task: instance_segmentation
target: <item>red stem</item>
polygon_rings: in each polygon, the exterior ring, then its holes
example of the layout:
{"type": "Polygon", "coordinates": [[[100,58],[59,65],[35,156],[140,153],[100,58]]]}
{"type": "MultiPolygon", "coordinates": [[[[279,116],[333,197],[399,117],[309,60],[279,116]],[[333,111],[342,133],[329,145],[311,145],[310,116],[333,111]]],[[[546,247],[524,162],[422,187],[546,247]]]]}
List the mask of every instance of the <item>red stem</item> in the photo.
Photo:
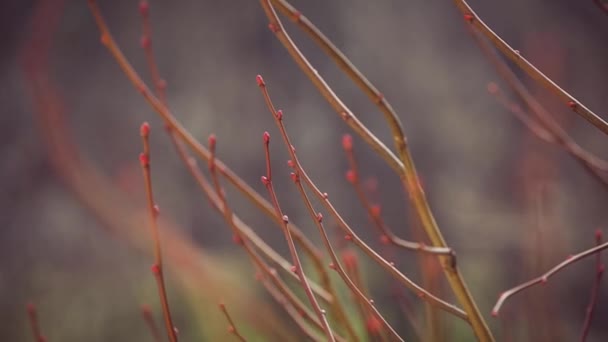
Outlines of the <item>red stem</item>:
{"type": "MultiPolygon", "coordinates": [[[[468,322],[469,322],[467,314],[455,306],[435,296],[411,280],[398,270],[395,266],[380,255],[360,238],[345,221],[330,202],[327,194],[322,192],[316,186],[302,168],[298,168],[298,176],[302,178],[306,184],[331,214],[337,221],[340,227],[346,235],[352,241],[377,263],[408,288],[416,293],[420,297],[432,304],[468,322]]],[[[264,96],[267,106],[272,114],[280,130],[294,165],[299,165],[294,149],[282,123],[282,112],[275,109],[261,76],[258,76],[258,84],[264,96]]]]}
{"type": "Polygon", "coordinates": [[[499,297],[492,311],[492,316],[497,316],[505,301],[514,295],[528,288],[540,283],[545,284],[550,277],[576,262],[587,257],[600,252],[608,247],[608,242],[606,242],[597,246],[584,251],[568,258],[564,261],[553,267],[549,271],[538,277],[521,284],[502,293],[499,297]]]}
{"type": "Polygon", "coordinates": [[[155,342],[160,342],[162,341],[161,334],[154,318],[151,310],[149,306],[145,305],[141,307],[141,310],[142,316],[152,335],[155,342]]]}
{"type": "Polygon", "coordinates": [[[228,329],[229,332],[237,337],[240,341],[245,342],[246,342],[246,340],[240,333],[237,328],[224,303],[220,303],[219,306],[220,309],[224,315],[229,324],[228,329]]]}
{"type": "MultiPolygon", "coordinates": [[[[597,252],[596,256],[595,271],[596,269],[595,277],[592,288],[589,303],[586,311],[586,315],[581,335],[580,341],[585,342],[589,333],[591,324],[595,310],[595,308],[597,305],[600,283],[605,269],[603,264],[601,260],[601,254],[597,252]]],[[[600,245],[602,241],[602,233],[599,229],[596,233],[596,244],[600,245]]]]}
{"type": "Polygon", "coordinates": [[[143,145],[143,152],[140,156],[140,160],[143,172],[146,191],[147,202],[149,215],[149,223],[153,238],[154,246],[155,262],[152,267],[152,271],[156,280],[162,307],[165,324],[167,331],[168,337],[171,342],[178,342],[176,330],[173,324],[168,301],[163,271],[162,257],[160,240],[157,220],[158,212],[158,208],[155,204],[152,187],[150,164],[149,124],[144,123],[140,129],[143,145]]]}
{"type": "Polygon", "coordinates": [[[352,138],[349,134],[343,137],[343,147],[350,166],[348,177],[349,182],[352,184],[357,196],[367,212],[372,222],[381,234],[381,240],[386,240],[394,245],[407,250],[419,251],[432,254],[447,255],[454,257],[453,251],[447,247],[428,246],[423,243],[413,242],[399,238],[384,222],[381,215],[374,207],[363,189],[359,176],[360,172],[353,149],[352,138]]]}
{"type": "Polygon", "coordinates": [[[42,333],[39,323],[36,307],[33,303],[28,303],[26,307],[32,333],[34,338],[36,342],[46,342],[47,340],[45,336],[42,333]]]}
{"type": "Polygon", "coordinates": [[[305,274],[297,252],[293,238],[288,227],[289,221],[287,215],[284,215],[280,207],[280,205],[273,187],[269,147],[270,137],[267,131],[263,135],[264,141],[264,146],[267,169],[266,177],[262,176],[262,181],[266,187],[277,215],[282,218],[282,228],[289,248],[293,263],[293,270],[298,276],[301,284],[312,306],[320,321],[322,322],[325,333],[329,341],[335,341],[335,337],[334,337],[326,317],[325,310],[321,309],[311,289],[305,274]]]}

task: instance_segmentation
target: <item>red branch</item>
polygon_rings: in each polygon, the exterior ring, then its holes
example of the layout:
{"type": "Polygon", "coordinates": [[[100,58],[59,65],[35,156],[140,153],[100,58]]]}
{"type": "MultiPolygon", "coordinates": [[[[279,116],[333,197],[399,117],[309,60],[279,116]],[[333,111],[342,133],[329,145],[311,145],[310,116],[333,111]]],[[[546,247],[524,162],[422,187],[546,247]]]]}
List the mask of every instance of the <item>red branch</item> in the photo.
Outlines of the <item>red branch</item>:
{"type": "Polygon", "coordinates": [[[36,342],[46,342],[47,340],[45,336],[42,333],[39,323],[36,307],[33,303],[28,303],[26,307],[32,333],[36,342]]]}
{"type": "MultiPolygon", "coordinates": [[[[327,194],[322,192],[312,181],[303,169],[299,166],[298,171],[298,175],[306,184],[313,193],[337,221],[339,226],[345,234],[346,239],[354,242],[363,251],[379,265],[386,270],[402,284],[414,292],[421,298],[438,307],[468,322],[468,318],[467,314],[455,306],[435,296],[411,280],[396,268],[393,263],[389,262],[381,256],[372,248],[363,241],[346,222],[331,203],[327,194]]],[[[280,130],[290,155],[295,166],[299,165],[295,151],[289,140],[281,121],[282,117],[282,111],[277,111],[274,106],[271,100],[262,77],[258,75],[258,84],[264,96],[267,106],[272,114],[280,130]]]]}
{"type": "Polygon", "coordinates": [[[272,172],[269,147],[270,140],[270,136],[268,132],[264,132],[263,137],[267,172],[266,175],[261,177],[262,182],[267,189],[277,215],[282,218],[282,228],[291,254],[293,265],[292,271],[298,275],[301,284],[316,314],[323,325],[323,329],[329,341],[335,341],[332,331],[327,320],[325,310],[321,309],[310,287],[298,255],[294,241],[288,226],[289,222],[288,216],[283,214],[272,183],[272,172]]]}
{"type": "Polygon", "coordinates": [[[155,342],[160,342],[162,341],[161,334],[152,313],[151,308],[147,305],[142,305],[141,310],[142,318],[143,318],[151,333],[155,342]]]}
{"type": "Polygon", "coordinates": [[[237,337],[240,341],[245,342],[246,342],[246,340],[240,333],[237,328],[224,303],[219,303],[219,307],[229,324],[228,328],[228,332],[229,332],[237,337]]]}
{"type": "Polygon", "coordinates": [[[149,223],[153,238],[154,244],[154,248],[155,262],[151,268],[156,280],[162,307],[164,319],[169,339],[172,342],[178,341],[176,329],[173,324],[168,301],[163,271],[162,257],[160,240],[157,219],[159,212],[158,206],[154,203],[150,167],[150,149],[149,138],[150,128],[148,123],[143,123],[140,129],[143,145],[143,151],[140,155],[140,161],[143,172],[146,191],[149,216],[149,223]]]}
{"type": "Polygon", "coordinates": [[[545,284],[551,276],[582,259],[600,252],[608,247],[608,242],[607,242],[569,257],[564,261],[553,267],[549,271],[538,277],[521,284],[502,293],[499,297],[492,311],[492,316],[498,316],[499,312],[505,301],[514,295],[537,284],[545,284]]]}
{"type": "MultiPolygon", "coordinates": [[[[586,315],[582,330],[580,342],[585,342],[587,338],[590,329],[591,323],[593,318],[594,310],[597,305],[599,289],[601,281],[605,268],[601,260],[601,254],[597,252],[596,256],[595,273],[595,277],[592,288],[589,303],[586,311],[586,315]]],[[[598,229],[595,235],[597,245],[601,245],[602,239],[602,232],[598,229]]]]}
{"type": "Polygon", "coordinates": [[[422,243],[408,241],[400,238],[385,224],[381,214],[381,210],[379,205],[373,205],[364,190],[360,180],[360,172],[354,152],[354,148],[351,134],[345,134],[342,141],[342,145],[348,160],[350,168],[346,175],[347,180],[351,183],[358,197],[368,214],[372,222],[381,234],[380,240],[384,243],[390,243],[407,250],[419,251],[432,254],[446,255],[455,256],[452,250],[447,247],[428,246],[422,243]]]}

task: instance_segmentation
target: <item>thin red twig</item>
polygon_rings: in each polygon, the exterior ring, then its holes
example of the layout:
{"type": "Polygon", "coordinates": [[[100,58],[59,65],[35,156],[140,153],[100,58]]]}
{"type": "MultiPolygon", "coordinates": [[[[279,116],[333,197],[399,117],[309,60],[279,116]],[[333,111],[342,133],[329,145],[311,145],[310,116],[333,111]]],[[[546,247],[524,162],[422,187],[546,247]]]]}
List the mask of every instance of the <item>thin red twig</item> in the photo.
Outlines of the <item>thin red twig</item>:
{"type": "Polygon", "coordinates": [[[265,287],[269,294],[281,305],[307,338],[314,342],[318,342],[322,341],[317,332],[311,329],[309,325],[303,320],[300,312],[289,303],[275,287],[271,283],[264,279],[262,279],[262,283],[265,287]]]}
{"type": "MultiPolygon", "coordinates": [[[[601,260],[601,253],[598,252],[596,255],[595,272],[595,276],[587,309],[580,340],[581,342],[585,342],[589,333],[591,325],[594,315],[595,309],[597,305],[600,285],[602,277],[604,273],[605,268],[601,260]]],[[[598,229],[595,234],[596,244],[601,246],[602,240],[602,232],[598,229]]]]}
{"type": "MultiPolygon", "coordinates": [[[[222,193],[217,193],[218,198],[213,198],[212,192],[194,159],[189,156],[179,136],[172,126],[166,121],[167,132],[175,148],[178,155],[199,186],[207,196],[212,206],[222,214],[236,226],[234,237],[236,243],[244,242],[242,234],[270,259],[285,270],[292,276],[297,277],[289,269],[288,262],[261,239],[251,228],[247,226],[235,215],[233,220],[233,215],[222,193]]],[[[166,89],[166,82],[161,78],[152,47],[152,32],[149,17],[149,5],[147,1],[141,1],[139,8],[142,19],[143,31],[141,45],[144,50],[150,73],[158,97],[162,104],[167,108],[166,89]]],[[[219,189],[218,169],[228,180],[234,180],[237,188],[241,189],[238,185],[243,182],[216,158],[215,149],[216,137],[213,135],[208,138],[210,147],[213,146],[213,150],[209,150],[208,162],[215,189],[219,189]]],[[[297,227],[292,226],[296,237],[300,243],[304,246],[305,250],[320,271],[321,280],[325,287],[331,290],[328,274],[319,265],[319,259],[311,248],[312,244],[303,238],[297,227]]],[[[329,294],[315,282],[310,285],[316,293],[327,302],[331,303],[335,302],[335,294],[329,294]]]]}
{"type": "MultiPolygon", "coordinates": [[[[346,222],[331,203],[327,194],[322,192],[311,180],[303,168],[298,167],[298,175],[306,184],[313,193],[337,221],[340,227],[344,232],[347,239],[353,242],[378,264],[409,289],[428,302],[468,322],[469,322],[467,314],[455,306],[433,295],[420,286],[415,283],[398,270],[393,264],[382,257],[372,248],[363,241],[346,222]]],[[[262,77],[258,75],[257,81],[264,96],[267,106],[274,118],[280,130],[294,166],[300,165],[294,150],[288,136],[282,123],[282,111],[277,111],[274,106],[271,100],[262,77]]]]}
{"type": "Polygon", "coordinates": [[[602,10],[604,14],[608,15],[608,3],[605,2],[601,0],[593,0],[594,4],[600,9],[602,10]]]}
{"type": "MultiPolygon", "coordinates": [[[[373,316],[378,318],[381,323],[391,334],[395,338],[402,341],[402,339],[376,308],[373,301],[367,297],[361,289],[348,275],[346,271],[341,264],[332,246],[323,223],[323,217],[321,213],[315,211],[308,197],[300,180],[300,175],[304,172],[294,152],[292,161],[295,161],[294,166],[294,173],[292,173],[292,179],[298,188],[301,195],[308,210],[309,214],[317,226],[322,237],[323,241],[332,261],[330,267],[336,271],[356,297],[357,301],[373,313],[373,316]]],[[[287,139],[286,143],[290,142],[287,139]]]]}
{"type": "Polygon", "coordinates": [[[561,100],[563,104],[582,117],[605,134],[608,134],[608,123],[578,100],[564,90],[552,80],[543,73],[530,62],[522,56],[520,52],[512,47],[492,30],[473,10],[465,0],[454,0],[456,6],[461,12],[466,22],[472,26],[484,36],[499,50],[522,70],[538,83],[550,91],[561,100]]]}
{"type": "Polygon", "coordinates": [[[166,96],[166,81],[161,78],[153,51],[152,46],[152,32],[149,13],[149,5],[147,0],[141,0],[139,6],[139,11],[142,18],[142,31],[143,31],[140,43],[144,50],[148,66],[151,73],[152,81],[158,97],[163,104],[167,105],[166,96]]]}
{"type": "Polygon", "coordinates": [[[161,334],[157,324],[153,316],[151,309],[148,305],[143,305],[141,309],[142,318],[143,318],[151,333],[155,342],[161,342],[162,340],[161,334]]]}
{"type": "MultiPolygon", "coordinates": [[[[232,230],[235,242],[245,250],[255,267],[269,277],[274,287],[280,292],[283,299],[299,312],[301,317],[323,331],[323,325],[317,318],[298,298],[278,275],[276,270],[270,268],[266,263],[249,244],[249,240],[245,238],[244,233],[245,229],[243,224],[233,212],[229,205],[219,182],[217,171],[214,163],[215,159],[215,151],[216,139],[213,134],[209,139],[210,150],[212,154],[209,164],[209,168],[215,193],[211,190],[211,186],[200,173],[194,173],[195,177],[211,202],[224,216],[225,221],[232,230]]],[[[336,336],[336,340],[343,341],[342,337],[336,336]]],[[[294,274],[290,266],[287,271],[294,274]]]]}
{"type": "MultiPolygon", "coordinates": [[[[508,100],[505,95],[495,83],[491,83],[488,87],[490,93],[494,95],[498,102],[508,110],[519,120],[538,138],[550,144],[556,145],[570,155],[583,166],[585,170],[605,187],[608,187],[608,181],[604,175],[608,170],[608,163],[604,160],[597,157],[584,149],[579,145],[543,110],[539,107],[534,111],[538,119],[538,122],[529,115],[518,105],[508,100]]],[[[529,108],[533,109],[534,105],[529,108]]]]}
{"type": "Polygon", "coordinates": [[[237,337],[240,341],[245,342],[247,341],[241,334],[238,330],[224,303],[219,303],[219,307],[229,324],[228,328],[228,332],[229,332],[237,337]]]}
{"type": "Polygon", "coordinates": [[[322,322],[325,333],[329,341],[335,341],[335,338],[327,320],[325,310],[321,309],[311,289],[307,279],[304,273],[303,267],[300,261],[292,235],[288,227],[289,220],[287,215],[283,214],[272,183],[272,171],[269,147],[270,140],[270,136],[268,132],[264,132],[263,138],[264,142],[265,157],[266,163],[266,176],[262,176],[261,180],[267,189],[277,215],[282,218],[283,223],[282,227],[290,252],[293,263],[293,267],[292,271],[298,275],[301,284],[305,292],[307,297],[319,319],[322,322]]]}
{"type": "MultiPolygon", "coordinates": [[[[126,58],[112,36],[99,8],[95,0],[87,0],[101,35],[101,42],[108,50],[131,83],[163,120],[169,129],[174,132],[175,136],[191,148],[197,156],[204,160],[208,160],[210,156],[209,151],[187,131],[175,117],[168,107],[155,96],[126,58]]],[[[231,183],[249,200],[274,221],[280,224],[281,218],[276,216],[274,209],[271,204],[222,162],[218,158],[215,163],[219,173],[231,183]]],[[[314,264],[316,270],[322,274],[323,266],[319,252],[311,241],[294,225],[288,225],[294,237],[314,264]]]]}
{"type": "Polygon", "coordinates": [[[551,276],[582,259],[600,252],[608,247],[608,241],[602,244],[584,251],[572,256],[570,256],[565,260],[552,268],[547,272],[538,277],[521,284],[502,293],[499,297],[492,311],[492,316],[497,316],[499,313],[501,308],[507,299],[520,292],[537,284],[545,284],[551,276]]]}
{"type": "MultiPolygon", "coordinates": [[[[322,33],[298,11],[284,0],[259,0],[269,21],[269,27],[288,52],[293,59],[340,117],[375,150],[400,177],[401,184],[409,195],[420,219],[421,225],[434,246],[447,247],[447,244],[437,224],[418,178],[417,171],[398,117],[384,97],[322,33]],[[379,108],[383,113],[392,133],[392,139],[397,151],[398,157],[390,150],[366,127],[362,124],[354,114],[340,99],[301,52],[287,33],[273,6],[275,5],[309,35],[369,97],[379,108]]],[[[492,335],[457,267],[454,257],[441,259],[441,266],[456,297],[466,313],[467,319],[475,333],[476,337],[483,341],[494,341],[492,335]]]]}
{"type": "Polygon", "coordinates": [[[36,306],[32,303],[28,303],[26,307],[31,330],[34,338],[36,342],[46,342],[47,340],[45,336],[43,335],[40,327],[39,322],[36,306]]]}
{"type": "Polygon", "coordinates": [[[538,124],[518,106],[510,104],[495,83],[491,83],[488,87],[488,91],[493,94],[498,96],[499,102],[505,106],[537,136],[541,139],[559,146],[567,152],[579,162],[592,176],[600,181],[604,186],[608,186],[608,183],[601,173],[608,171],[608,162],[594,155],[580,146],[555,120],[539,101],[534,98],[511,69],[492,46],[482,35],[471,26],[467,26],[468,30],[482,52],[488,60],[495,68],[498,73],[517,97],[524,103],[535,117],[538,122],[538,124]]]}
{"type": "Polygon", "coordinates": [[[342,145],[346,155],[350,167],[346,175],[347,180],[352,184],[357,196],[367,212],[372,222],[381,234],[381,240],[383,243],[388,242],[403,249],[423,252],[432,254],[447,255],[452,256],[453,252],[450,248],[442,247],[428,246],[422,243],[408,241],[400,238],[385,224],[381,214],[380,206],[373,205],[363,189],[360,179],[360,172],[354,152],[354,147],[352,135],[345,134],[342,139],[342,145]]]}
{"type": "Polygon", "coordinates": [[[164,278],[161,248],[157,219],[159,212],[158,206],[155,203],[153,193],[150,166],[150,149],[149,138],[150,128],[148,123],[143,123],[140,129],[143,145],[143,151],[140,155],[140,161],[143,171],[146,193],[149,216],[149,225],[152,232],[154,247],[155,262],[152,267],[152,271],[155,277],[157,284],[162,307],[165,324],[169,340],[172,342],[178,342],[176,329],[173,323],[166,291],[166,287],[164,278]]]}

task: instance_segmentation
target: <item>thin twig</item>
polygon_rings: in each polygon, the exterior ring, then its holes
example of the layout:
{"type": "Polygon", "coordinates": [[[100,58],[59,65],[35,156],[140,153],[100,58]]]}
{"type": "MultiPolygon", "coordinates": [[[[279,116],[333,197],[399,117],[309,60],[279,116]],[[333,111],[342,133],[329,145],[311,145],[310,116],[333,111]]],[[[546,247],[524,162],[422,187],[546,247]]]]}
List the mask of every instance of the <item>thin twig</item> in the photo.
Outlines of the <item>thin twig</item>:
{"type": "MultiPolygon", "coordinates": [[[[261,0],[264,11],[270,22],[269,27],[294,60],[332,107],[353,130],[359,135],[399,174],[404,188],[408,192],[420,219],[421,224],[434,246],[439,247],[448,247],[437,225],[423,190],[420,184],[415,166],[408,147],[399,119],[384,97],[346,58],[328,39],[297,11],[284,0],[261,0]],[[374,135],[361,123],[353,113],[336,95],[319,74],[302,54],[286,32],[270,1],[275,4],[291,18],[322,47],[325,51],[370,98],[381,109],[392,131],[394,143],[398,152],[399,159],[374,135]]],[[[492,335],[476,305],[457,267],[454,256],[441,260],[441,265],[458,300],[462,304],[477,338],[483,341],[494,341],[492,335]]]]}
{"type": "MultiPolygon", "coordinates": [[[[199,176],[202,188],[212,203],[220,212],[224,214],[224,219],[232,230],[237,244],[244,248],[250,259],[253,262],[257,269],[263,271],[271,280],[273,284],[285,300],[292,306],[297,309],[301,316],[319,329],[323,330],[324,328],[320,320],[307,308],[278,275],[275,270],[270,268],[258,254],[255,250],[250,247],[248,241],[244,236],[242,227],[239,223],[238,219],[231,209],[221,188],[214,163],[215,159],[215,136],[211,136],[209,140],[212,157],[210,160],[209,167],[215,190],[215,194],[211,190],[211,186],[201,174],[199,176]]],[[[336,336],[336,340],[343,341],[342,337],[336,336]]],[[[289,272],[293,274],[292,268],[289,266],[289,272]]]]}
{"type": "Polygon", "coordinates": [[[152,313],[151,308],[147,305],[143,305],[141,308],[141,313],[144,320],[150,331],[155,342],[160,342],[162,341],[161,334],[152,313]]]}
{"type": "Polygon", "coordinates": [[[552,268],[547,272],[538,277],[521,284],[502,293],[499,297],[492,311],[492,316],[497,316],[505,301],[514,295],[526,289],[538,284],[545,284],[549,278],[563,269],[573,264],[582,259],[600,252],[608,247],[608,241],[602,244],[584,251],[572,256],[570,256],[565,260],[552,268]]]}
{"type": "Polygon", "coordinates": [[[267,91],[266,85],[260,75],[257,80],[266,102],[268,108],[275,119],[291,158],[292,165],[297,168],[299,178],[303,180],[313,193],[337,221],[340,227],[346,235],[347,239],[352,241],[370,257],[404,285],[414,292],[420,297],[426,300],[440,308],[457,316],[468,322],[467,314],[455,306],[436,297],[412,281],[402,273],[391,263],[386,260],[364,242],[351,228],[333,206],[330,201],[327,194],[320,191],[312,181],[300,164],[285,129],[282,119],[282,111],[277,111],[274,106],[267,91]]]}
{"type": "Polygon", "coordinates": [[[301,315],[299,311],[292,306],[279,292],[273,285],[266,280],[262,279],[262,283],[271,296],[281,305],[296,324],[304,334],[307,337],[314,342],[319,342],[323,340],[321,337],[304,322],[301,315]]]}
{"type": "MultiPolygon", "coordinates": [[[[228,224],[233,230],[233,240],[238,244],[243,246],[253,263],[270,276],[277,287],[290,302],[301,311],[304,317],[311,319],[314,324],[313,318],[305,307],[280,279],[249,246],[245,245],[243,234],[259,249],[272,260],[284,268],[291,276],[295,275],[289,269],[288,263],[249,228],[243,224],[239,224],[238,217],[234,217],[227,203],[224,193],[219,184],[215,152],[216,138],[213,134],[208,138],[209,146],[209,154],[208,163],[217,197],[219,201],[214,202],[206,182],[194,160],[190,158],[175,133],[173,128],[167,124],[167,131],[178,154],[201,188],[205,191],[214,207],[223,214],[228,224]]],[[[166,98],[166,82],[161,78],[152,48],[152,33],[149,18],[149,6],[147,1],[141,1],[139,9],[142,17],[143,31],[141,45],[144,50],[152,79],[158,98],[164,106],[168,106],[166,98]]],[[[323,298],[330,303],[334,301],[328,299],[327,292],[316,284],[311,287],[323,298]]],[[[327,273],[323,271],[322,279],[328,279],[327,273]]]]}
{"type": "MultiPolygon", "coordinates": [[[[149,88],[130,64],[116,43],[112,36],[97,4],[96,0],[87,0],[99,30],[101,43],[106,47],[120,67],[124,74],[149,104],[159,115],[163,120],[168,128],[173,131],[177,137],[192,149],[197,156],[206,161],[210,158],[210,154],[208,150],[189,133],[179,122],[168,108],[151,92],[149,88]]],[[[215,162],[219,173],[237,188],[241,193],[264,213],[280,225],[281,223],[281,218],[276,216],[272,205],[223,163],[219,159],[215,162]]],[[[301,231],[294,225],[290,224],[289,227],[295,239],[303,248],[305,253],[312,261],[317,272],[321,273],[323,268],[320,253],[311,241],[307,239],[301,231]]]]}
{"type": "MultiPolygon", "coordinates": [[[[148,68],[158,97],[162,104],[166,107],[168,107],[166,96],[166,82],[161,78],[152,47],[152,35],[151,24],[149,18],[149,5],[147,1],[141,1],[139,9],[142,19],[143,32],[141,41],[148,64],[148,68]]],[[[194,159],[189,156],[179,137],[174,131],[173,127],[166,123],[167,132],[178,155],[199,186],[203,190],[210,200],[213,207],[224,214],[224,207],[219,205],[217,200],[212,199],[212,192],[205,185],[206,181],[203,176],[194,159]]],[[[296,275],[289,271],[290,266],[288,262],[268,245],[249,227],[244,224],[235,216],[237,226],[240,233],[245,235],[248,240],[252,242],[257,249],[292,276],[297,278],[296,275]]],[[[316,293],[327,302],[335,306],[332,296],[335,298],[335,294],[330,294],[316,283],[311,283],[311,286],[316,293]]],[[[325,288],[332,289],[329,280],[328,273],[320,266],[320,271],[321,281],[325,288]]],[[[218,167],[214,151],[209,151],[208,163],[214,166],[212,170],[217,171],[218,167]]],[[[306,247],[312,245],[303,240],[305,250],[309,255],[310,249],[306,247]]],[[[319,266],[316,255],[311,256],[315,265],[319,266]]],[[[296,238],[301,235],[296,227],[292,227],[295,231],[296,238]]],[[[235,242],[238,242],[238,236],[234,235],[235,242]]],[[[222,167],[227,168],[221,164],[219,168],[222,172],[222,167]]],[[[220,182],[216,178],[214,184],[220,182]]],[[[242,182],[237,176],[237,181],[242,182]]],[[[226,170],[230,173],[230,169],[226,170]]]]}
{"type": "MultiPolygon", "coordinates": [[[[332,246],[326,231],[322,222],[323,218],[322,214],[315,211],[306,193],[300,180],[300,175],[303,171],[295,153],[293,151],[294,171],[292,174],[292,179],[296,185],[308,210],[309,214],[315,223],[322,237],[323,241],[332,261],[330,267],[336,271],[356,297],[358,302],[363,305],[374,314],[394,337],[402,341],[402,339],[391,326],[382,316],[375,306],[372,300],[369,299],[349,276],[340,263],[338,258],[332,246]]],[[[285,143],[290,145],[288,138],[285,143]]],[[[281,132],[285,132],[283,128],[281,132]]]]}
{"type": "MultiPolygon", "coordinates": [[[[595,272],[595,276],[587,309],[580,340],[581,342],[585,342],[589,333],[595,310],[598,301],[600,284],[605,268],[601,260],[601,253],[598,252],[596,255],[595,272]]],[[[595,234],[596,244],[599,245],[602,243],[602,232],[598,229],[595,234]]]]}
{"type": "MultiPolygon", "coordinates": [[[[521,107],[512,102],[508,101],[505,95],[495,83],[491,83],[489,87],[491,92],[500,104],[508,110],[518,119],[538,138],[548,143],[559,147],[571,156],[582,165],[585,170],[594,178],[600,182],[603,186],[608,188],[608,181],[605,177],[605,173],[608,172],[608,168],[605,161],[593,155],[581,147],[564,131],[557,131],[552,126],[545,124],[540,118],[538,122],[529,115],[523,111],[521,107]]],[[[558,123],[552,122],[556,125],[558,123]]]]}
{"type": "Polygon", "coordinates": [[[558,145],[575,158],[592,176],[600,181],[604,186],[608,186],[606,179],[602,176],[601,172],[608,172],[608,162],[594,155],[583,148],[555,121],[552,116],[530,93],[510,68],[480,34],[471,27],[467,26],[472,36],[482,52],[495,68],[498,73],[510,88],[526,105],[536,117],[541,127],[537,124],[517,106],[507,103],[506,99],[496,84],[492,84],[487,88],[492,94],[496,95],[499,102],[505,106],[537,136],[546,141],[558,145]]]}
{"type": "Polygon", "coordinates": [[[347,173],[347,180],[352,184],[357,196],[367,212],[372,222],[380,233],[382,242],[389,242],[396,246],[400,247],[407,250],[419,251],[431,254],[438,254],[451,256],[453,252],[450,248],[444,247],[440,247],[428,246],[422,243],[408,241],[400,238],[385,224],[382,218],[380,207],[372,205],[362,186],[359,175],[360,171],[358,165],[354,152],[352,136],[345,134],[342,140],[342,145],[346,155],[350,167],[347,173]]]}
{"type": "Polygon", "coordinates": [[[393,297],[398,303],[401,311],[407,320],[410,324],[412,331],[414,335],[419,342],[423,340],[422,336],[423,336],[418,320],[413,310],[409,301],[406,297],[401,288],[394,286],[392,292],[393,297]]]}
{"type": "Polygon", "coordinates": [[[38,342],[46,342],[47,340],[45,336],[44,336],[40,327],[39,322],[36,306],[32,303],[27,303],[26,308],[27,312],[31,330],[35,341],[38,342]]]}
{"type": "Polygon", "coordinates": [[[237,337],[240,341],[245,342],[247,341],[241,334],[238,330],[224,303],[219,303],[219,307],[229,324],[228,329],[229,332],[237,337]]]}
{"type": "Polygon", "coordinates": [[[264,142],[265,157],[266,163],[266,176],[262,176],[261,180],[267,189],[273,205],[275,209],[277,216],[282,217],[283,223],[282,227],[289,249],[293,263],[293,267],[292,271],[297,274],[308,299],[322,324],[328,341],[335,341],[335,338],[327,320],[325,310],[321,309],[311,289],[307,279],[304,273],[303,267],[300,261],[295,244],[288,226],[289,220],[287,215],[283,214],[272,183],[272,171],[269,147],[270,137],[269,132],[264,132],[263,138],[264,142]]]}
{"type": "Polygon", "coordinates": [[[164,279],[162,257],[160,240],[157,221],[157,217],[159,213],[158,207],[155,203],[153,194],[150,167],[150,153],[149,136],[150,128],[148,123],[143,123],[140,129],[143,145],[143,151],[140,155],[140,161],[143,171],[146,193],[149,216],[149,223],[153,238],[154,244],[154,248],[155,262],[152,267],[152,271],[155,277],[157,284],[162,307],[165,324],[167,331],[168,337],[171,342],[178,342],[176,329],[172,321],[166,290],[165,280],[164,279]]]}
{"type": "Polygon", "coordinates": [[[162,103],[167,105],[166,94],[166,81],[161,78],[152,47],[152,32],[149,14],[149,5],[147,0],[141,0],[139,6],[139,11],[142,18],[142,29],[141,46],[144,50],[148,66],[156,93],[162,103]]]}
{"type": "Polygon", "coordinates": [[[582,117],[605,134],[608,134],[608,123],[567,92],[560,87],[552,80],[544,74],[525,58],[521,54],[518,50],[513,49],[509,44],[500,37],[488,26],[487,26],[468,4],[465,0],[454,0],[457,7],[462,13],[466,22],[475,28],[491,42],[499,50],[522,70],[538,83],[550,91],[560,99],[563,104],[582,117]]]}
{"type": "Polygon", "coordinates": [[[600,9],[602,10],[604,14],[608,15],[608,3],[607,3],[602,0],[593,0],[594,4],[600,9]]]}

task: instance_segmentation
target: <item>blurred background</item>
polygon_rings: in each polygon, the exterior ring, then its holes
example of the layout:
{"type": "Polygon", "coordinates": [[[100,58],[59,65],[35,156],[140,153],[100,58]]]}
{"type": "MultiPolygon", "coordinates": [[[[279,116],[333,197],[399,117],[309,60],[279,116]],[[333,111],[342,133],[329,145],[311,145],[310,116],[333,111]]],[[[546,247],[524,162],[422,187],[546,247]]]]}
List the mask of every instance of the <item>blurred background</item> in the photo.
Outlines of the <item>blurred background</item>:
{"type": "MultiPolygon", "coordinates": [[[[128,81],[103,45],[86,1],[40,0],[3,0],[0,9],[0,156],[0,341],[32,341],[25,308],[28,301],[37,305],[42,329],[50,341],[121,341],[152,340],[139,311],[144,303],[151,306],[159,323],[161,319],[155,282],[148,268],[153,262],[146,223],[143,180],[137,157],[141,149],[138,125],[147,120],[152,126],[152,174],[156,200],[161,208],[168,260],[167,280],[172,308],[183,340],[230,341],[217,303],[224,300],[251,340],[285,340],[279,332],[296,330],[255,280],[255,272],[219,214],[213,210],[177,156],[157,116],[128,81]]],[[[580,335],[594,277],[594,258],[579,262],[549,280],[546,286],[531,289],[507,302],[500,319],[489,316],[498,294],[545,271],[568,255],[593,246],[596,228],[608,233],[607,188],[562,149],[538,139],[485,89],[490,81],[504,86],[467,31],[462,16],[451,1],[293,0],[292,4],[320,28],[382,92],[400,116],[431,207],[449,245],[457,251],[460,270],[499,341],[571,341],[580,335]]],[[[304,167],[322,190],[328,192],[345,219],[372,247],[384,249],[345,175],[349,165],[341,146],[342,135],[350,132],[292,60],[267,27],[267,19],[257,1],[150,1],[154,48],[172,112],[202,144],[212,132],[218,139],[218,156],[262,195],[267,195],[259,177],[266,172],[261,134],[266,130],[275,138],[271,148],[277,193],[285,213],[321,248],[319,235],[288,176],[288,156],[254,79],[262,73],[277,107],[284,109],[285,123],[304,167]]],[[[470,4],[496,32],[566,90],[602,117],[608,107],[608,17],[590,1],[538,0],[488,1],[471,0],[470,4]]],[[[366,185],[377,183],[374,199],[382,205],[383,219],[401,237],[414,240],[413,219],[397,176],[364,142],[355,136],[355,150],[366,185]]],[[[392,148],[390,131],[380,112],[298,28],[285,19],[286,29],[319,72],[367,127],[392,148]]],[[[140,47],[141,25],[137,1],[99,0],[100,6],[119,45],[138,71],[149,81],[145,57],[140,47]]],[[[554,96],[514,69],[534,95],[581,146],[607,159],[606,136],[574,114],[554,96]]],[[[372,296],[380,309],[406,338],[417,339],[394,300],[390,277],[361,253],[361,267],[372,296]]],[[[239,216],[284,257],[289,256],[283,235],[274,224],[226,183],[227,198],[239,216]]],[[[589,342],[608,339],[607,287],[602,285],[589,342]]],[[[473,336],[465,325],[441,312],[445,341],[472,341],[473,336]]],[[[388,249],[401,270],[418,282],[422,278],[415,253],[388,249]]],[[[424,327],[424,305],[405,290],[413,317],[424,327]]],[[[440,296],[453,300],[449,289],[441,279],[440,296]]],[[[338,237],[338,230],[328,222],[329,234],[338,237]]]]}

